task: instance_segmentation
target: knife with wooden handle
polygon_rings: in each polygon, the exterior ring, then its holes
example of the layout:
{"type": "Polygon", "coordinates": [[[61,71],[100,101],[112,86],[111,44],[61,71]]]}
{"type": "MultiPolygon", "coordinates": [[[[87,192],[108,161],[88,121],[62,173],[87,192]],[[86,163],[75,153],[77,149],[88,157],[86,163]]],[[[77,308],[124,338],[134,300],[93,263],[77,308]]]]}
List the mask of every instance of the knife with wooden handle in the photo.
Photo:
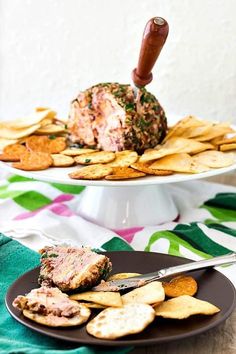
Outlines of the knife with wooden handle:
{"type": "Polygon", "coordinates": [[[184,272],[188,272],[226,264],[236,263],[236,253],[231,253],[226,255],[212,258],[211,259],[196,261],[180,265],[159,270],[155,272],[141,275],[130,278],[119,280],[114,280],[106,282],[103,282],[97,286],[92,288],[93,291],[120,291],[125,290],[131,288],[136,288],[147,284],[154,281],[158,281],[164,278],[180,274],[184,272]]]}
{"type": "Polygon", "coordinates": [[[162,49],[168,35],[169,29],[168,24],[166,20],[160,17],[155,17],[150,19],[146,25],[144,30],[140,52],[139,57],[137,68],[134,69],[132,73],[132,79],[136,87],[143,87],[150,83],[153,77],[152,70],[157,59],[162,49]]]}

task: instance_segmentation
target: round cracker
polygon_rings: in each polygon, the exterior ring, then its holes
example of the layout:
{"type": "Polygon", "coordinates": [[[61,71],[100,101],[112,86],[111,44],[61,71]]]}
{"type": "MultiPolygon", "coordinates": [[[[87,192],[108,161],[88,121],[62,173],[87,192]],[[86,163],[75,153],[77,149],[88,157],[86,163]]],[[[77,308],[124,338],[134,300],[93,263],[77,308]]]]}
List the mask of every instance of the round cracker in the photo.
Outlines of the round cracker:
{"type": "Polygon", "coordinates": [[[109,165],[109,166],[114,167],[128,167],[133,163],[134,163],[138,160],[138,156],[137,152],[129,150],[123,150],[125,151],[120,151],[115,153],[115,157],[114,161],[110,162],[109,165]]]}
{"type": "Polygon", "coordinates": [[[211,168],[220,168],[229,166],[233,164],[235,160],[233,154],[225,154],[224,152],[218,151],[205,151],[193,156],[193,160],[198,163],[205,165],[211,168]]]}
{"type": "Polygon", "coordinates": [[[99,151],[97,152],[89,153],[78,156],[75,157],[75,159],[76,163],[86,165],[96,164],[107,163],[113,161],[115,158],[115,153],[111,152],[103,151],[99,151]]]}
{"type": "Polygon", "coordinates": [[[50,154],[46,153],[38,152],[25,151],[21,156],[21,158],[20,162],[12,163],[12,167],[23,170],[28,171],[35,171],[42,170],[46,169],[52,165],[53,161],[50,154]]]}
{"type": "Polygon", "coordinates": [[[86,322],[90,316],[91,312],[91,310],[87,307],[82,304],[79,304],[80,309],[80,313],[79,314],[72,317],[67,317],[61,316],[61,317],[50,314],[45,316],[34,313],[28,310],[23,310],[23,315],[37,323],[51,327],[66,327],[77,326],[81,324],[86,322]]]}
{"type": "Polygon", "coordinates": [[[65,150],[66,146],[66,139],[63,137],[57,137],[54,139],[50,139],[49,137],[50,142],[49,145],[49,149],[51,154],[55,154],[59,153],[64,150],[65,150]]]}
{"type": "Polygon", "coordinates": [[[68,167],[73,165],[74,163],[74,159],[72,157],[61,154],[52,154],[51,156],[53,161],[52,166],[57,167],[68,167]]]}
{"type": "Polygon", "coordinates": [[[134,303],[125,305],[119,308],[108,308],[102,311],[92,320],[87,324],[86,328],[88,333],[93,336],[98,338],[105,339],[114,339],[128,335],[142,332],[155,318],[155,312],[150,305],[134,303]]]}
{"type": "Polygon", "coordinates": [[[84,148],[69,148],[67,149],[62,151],[61,154],[69,156],[76,156],[84,154],[96,152],[97,150],[90,149],[84,148]]]}
{"type": "Polygon", "coordinates": [[[104,178],[105,177],[110,174],[112,174],[113,171],[111,167],[102,164],[99,164],[95,165],[87,166],[70,173],[69,176],[70,178],[75,179],[95,180],[104,178]]]}

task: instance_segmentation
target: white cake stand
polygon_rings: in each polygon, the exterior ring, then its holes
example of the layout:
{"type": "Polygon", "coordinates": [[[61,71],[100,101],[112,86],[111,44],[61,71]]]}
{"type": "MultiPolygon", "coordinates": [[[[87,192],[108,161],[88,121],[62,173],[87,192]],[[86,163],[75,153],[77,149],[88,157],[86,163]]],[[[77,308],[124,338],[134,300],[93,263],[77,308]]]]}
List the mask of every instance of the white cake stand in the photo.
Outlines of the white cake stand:
{"type": "Polygon", "coordinates": [[[235,155],[235,164],[229,167],[217,169],[213,169],[207,172],[192,175],[188,174],[176,174],[168,176],[148,176],[141,178],[129,180],[113,181],[100,180],[96,181],[70,179],[67,174],[78,168],[78,166],[65,168],[50,168],[46,170],[30,172],[16,169],[11,167],[11,164],[1,162],[0,167],[5,169],[12,173],[31,178],[52,183],[56,183],[87,186],[78,200],[78,214],[90,221],[94,222],[102,226],[114,229],[125,228],[136,226],[155,225],[175,220],[178,215],[178,210],[173,200],[168,191],[168,184],[205,178],[228,172],[236,169],[236,153],[235,155]]]}

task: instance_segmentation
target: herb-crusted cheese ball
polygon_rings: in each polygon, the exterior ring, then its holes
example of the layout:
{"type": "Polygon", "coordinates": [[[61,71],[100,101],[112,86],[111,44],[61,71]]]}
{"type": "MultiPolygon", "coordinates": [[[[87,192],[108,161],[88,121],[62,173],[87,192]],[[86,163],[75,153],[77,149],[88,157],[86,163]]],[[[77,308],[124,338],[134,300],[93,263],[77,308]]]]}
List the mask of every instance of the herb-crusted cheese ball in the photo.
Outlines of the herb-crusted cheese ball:
{"type": "Polygon", "coordinates": [[[138,89],[137,97],[134,96],[133,88],[129,85],[114,83],[102,83],[94,86],[80,93],[72,103],[71,107],[68,127],[70,136],[70,142],[84,146],[88,146],[108,151],[120,151],[128,149],[134,150],[141,152],[146,149],[156,146],[166,135],[167,123],[164,111],[155,97],[144,88],[138,89]]]}

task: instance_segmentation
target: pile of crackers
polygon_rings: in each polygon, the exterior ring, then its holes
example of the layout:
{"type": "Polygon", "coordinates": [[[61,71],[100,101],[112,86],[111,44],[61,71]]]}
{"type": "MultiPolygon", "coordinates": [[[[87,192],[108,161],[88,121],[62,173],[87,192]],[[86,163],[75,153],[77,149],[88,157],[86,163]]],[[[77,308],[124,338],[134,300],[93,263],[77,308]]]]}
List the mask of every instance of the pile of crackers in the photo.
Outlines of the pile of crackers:
{"type": "MultiPolygon", "coordinates": [[[[198,285],[196,281],[192,276],[182,275],[172,279],[168,282],[161,282],[155,281],[122,295],[118,292],[102,292],[89,291],[71,295],[70,299],[75,300],[86,307],[100,311],[91,321],[89,321],[86,327],[88,333],[96,338],[113,340],[128,335],[141,332],[151,323],[157,318],[161,317],[169,319],[182,320],[194,315],[212,315],[220,311],[218,307],[208,302],[200,300],[194,297],[198,289],[198,285]]],[[[111,276],[108,280],[124,279],[139,275],[138,273],[119,273],[111,276]]]]}
{"type": "Polygon", "coordinates": [[[147,149],[140,157],[135,151],[127,150],[118,152],[102,151],[85,147],[80,149],[69,144],[66,121],[58,118],[56,112],[48,108],[37,108],[29,117],[13,121],[0,123],[0,148],[1,152],[0,161],[13,162],[12,166],[18,169],[30,171],[44,170],[50,167],[67,167],[77,165],[79,168],[68,174],[70,178],[75,179],[100,180],[98,179],[117,180],[139,178],[147,175],[166,176],[176,173],[187,173],[192,174],[206,172],[212,169],[227,167],[236,162],[235,155],[229,151],[236,150],[236,133],[228,123],[215,123],[199,119],[192,116],[186,117],[170,128],[163,142],[152,149],[147,149]]]}

